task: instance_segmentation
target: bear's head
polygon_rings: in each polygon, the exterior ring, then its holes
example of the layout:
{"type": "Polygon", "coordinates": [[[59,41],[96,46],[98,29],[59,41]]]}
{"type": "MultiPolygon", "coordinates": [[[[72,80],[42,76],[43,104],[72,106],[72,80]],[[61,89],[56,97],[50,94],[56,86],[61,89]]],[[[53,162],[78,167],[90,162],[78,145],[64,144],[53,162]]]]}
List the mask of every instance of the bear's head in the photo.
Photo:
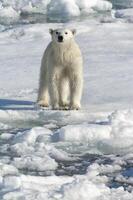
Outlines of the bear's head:
{"type": "Polygon", "coordinates": [[[74,39],[74,35],[76,34],[76,30],[74,28],[73,30],[67,29],[54,29],[56,30],[50,29],[49,31],[52,37],[52,41],[58,44],[63,44],[68,42],[74,39]]]}

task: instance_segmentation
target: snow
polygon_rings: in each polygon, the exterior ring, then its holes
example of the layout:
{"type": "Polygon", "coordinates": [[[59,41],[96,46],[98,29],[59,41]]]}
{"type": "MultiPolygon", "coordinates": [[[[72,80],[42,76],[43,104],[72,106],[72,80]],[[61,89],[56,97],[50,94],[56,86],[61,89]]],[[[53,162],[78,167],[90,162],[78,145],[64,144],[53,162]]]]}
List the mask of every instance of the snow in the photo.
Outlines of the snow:
{"type": "MultiPolygon", "coordinates": [[[[15,26],[0,26],[0,58],[1,62],[0,85],[0,196],[0,200],[69,200],[73,199],[94,200],[133,200],[133,179],[132,175],[133,155],[133,114],[132,101],[133,97],[132,88],[133,81],[132,56],[133,49],[132,40],[133,42],[132,8],[113,11],[113,19],[106,17],[93,18],[62,23],[31,24],[15,26]],[[43,52],[50,40],[48,28],[64,27],[77,28],[77,33],[76,40],[79,44],[83,54],[84,60],[84,91],[82,101],[82,109],[79,111],[52,111],[51,108],[45,109],[39,109],[35,104],[37,96],[40,62],[43,52]]],[[[4,17],[13,20],[18,20],[19,14],[49,12],[48,15],[52,18],[57,11],[63,16],[62,10],[65,11],[65,17],[70,17],[80,15],[84,12],[97,12],[97,10],[111,10],[112,6],[109,2],[100,0],[98,1],[71,1],[67,0],[53,1],[37,0],[31,1],[25,0],[23,1],[8,0],[1,1],[0,20],[4,17]],[[7,15],[2,14],[5,9],[7,15]]],[[[125,1],[118,1],[122,4],[125,1]]]]}

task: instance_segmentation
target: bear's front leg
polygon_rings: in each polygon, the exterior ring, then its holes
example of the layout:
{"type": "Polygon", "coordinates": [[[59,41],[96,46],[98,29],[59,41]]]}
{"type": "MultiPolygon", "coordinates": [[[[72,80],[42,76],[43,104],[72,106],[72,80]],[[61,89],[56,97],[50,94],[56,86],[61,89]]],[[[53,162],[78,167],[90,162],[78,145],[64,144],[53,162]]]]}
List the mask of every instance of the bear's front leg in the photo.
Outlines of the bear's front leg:
{"type": "Polygon", "coordinates": [[[57,73],[54,71],[50,73],[49,78],[49,90],[50,100],[52,107],[52,109],[56,110],[59,109],[59,99],[58,84],[59,80],[58,75],[58,73],[57,73]]]}
{"type": "Polygon", "coordinates": [[[81,106],[80,102],[81,100],[82,90],[83,84],[82,73],[80,74],[74,74],[71,76],[70,85],[70,109],[75,110],[79,110],[81,106]]]}
{"type": "Polygon", "coordinates": [[[48,76],[47,67],[45,59],[43,60],[42,60],[40,72],[40,76],[39,85],[38,97],[37,101],[38,105],[42,106],[43,107],[47,107],[49,106],[49,102],[48,87],[48,76]]]}
{"type": "Polygon", "coordinates": [[[61,73],[60,78],[58,92],[59,90],[59,105],[61,110],[64,109],[62,110],[67,110],[69,105],[68,98],[68,91],[69,93],[68,88],[68,80],[64,75],[64,73],[61,73]]]}

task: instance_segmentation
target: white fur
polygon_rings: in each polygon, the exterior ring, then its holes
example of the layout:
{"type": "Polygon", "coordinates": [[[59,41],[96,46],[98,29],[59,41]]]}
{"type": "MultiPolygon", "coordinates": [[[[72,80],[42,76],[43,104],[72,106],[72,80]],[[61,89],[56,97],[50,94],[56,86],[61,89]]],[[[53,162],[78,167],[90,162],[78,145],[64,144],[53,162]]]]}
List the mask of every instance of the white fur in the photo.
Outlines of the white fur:
{"type": "Polygon", "coordinates": [[[49,99],[53,109],[57,109],[65,107],[67,104],[70,109],[79,109],[80,107],[80,103],[82,92],[83,79],[82,56],[79,48],[77,44],[74,39],[75,31],[75,30],[62,29],[59,29],[55,30],[50,30],[50,32],[52,36],[52,40],[46,49],[43,56],[41,64],[40,77],[40,81],[38,99],[38,104],[42,106],[48,106],[49,104],[49,99]],[[63,41],[61,43],[57,40],[59,35],[63,37],[63,41]]]}

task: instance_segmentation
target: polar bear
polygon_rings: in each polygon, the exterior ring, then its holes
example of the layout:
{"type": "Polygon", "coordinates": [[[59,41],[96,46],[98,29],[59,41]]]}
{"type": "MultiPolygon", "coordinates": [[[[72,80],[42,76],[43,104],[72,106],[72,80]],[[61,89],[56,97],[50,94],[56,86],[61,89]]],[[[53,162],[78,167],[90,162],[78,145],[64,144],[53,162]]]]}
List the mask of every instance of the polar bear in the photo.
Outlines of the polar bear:
{"type": "Polygon", "coordinates": [[[49,99],[52,106],[52,109],[66,109],[66,107],[69,109],[76,110],[80,109],[80,103],[82,94],[83,80],[83,61],[81,52],[77,44],[74,39],[75,34],[77,30],[63,29],[50,29],[49,31],[52,37],[52,40],[47,47],[43,55],[41,63],[40,78],[39,85],[39,89],[37,102],[40,106],[47,107],[49,106],[49,99]]]}

